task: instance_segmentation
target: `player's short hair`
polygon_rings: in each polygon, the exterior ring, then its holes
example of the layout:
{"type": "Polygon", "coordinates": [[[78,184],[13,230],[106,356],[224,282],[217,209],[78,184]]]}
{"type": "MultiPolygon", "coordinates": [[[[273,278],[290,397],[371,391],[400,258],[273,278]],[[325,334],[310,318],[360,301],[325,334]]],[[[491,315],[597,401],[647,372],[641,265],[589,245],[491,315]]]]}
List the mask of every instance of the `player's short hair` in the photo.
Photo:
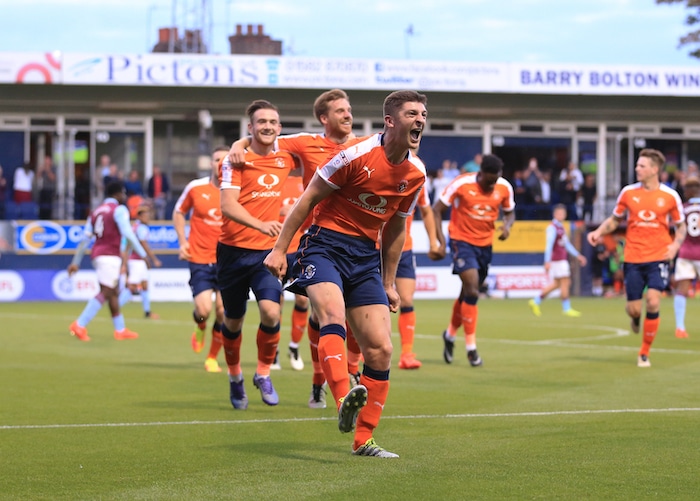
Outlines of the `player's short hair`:
{"type": "Polygon", "coordinates": [[[215,153],[222,151],[228,152],[230,149],[228,146],[224,145],[217,145],[212,151],[212,155],[215,153]]]}
{"type": "Polygon", "coordinates": [[[639,157],[644,157],[649,158],[652,162],[654,164],[659,168],[659,172],[664,167],[666,160],[664,155],[659,150],[648,148],[640,150],[639,157]]]}
{"type": "Polygon", "coordinates": [[[332,89],[321,94],[315,99],[313,107],[313,112],[316,119],[320,122],[320,117],[328,114],[329,106],[330,102],[340,99],[345,99],[349,101],[347,93],[340,89],[332,89]]]}
{"type": "Polygon", "coordinates": [[[503,161],[497,156],[493,154],[487,154],[482,156],[482,162],[480,166],[480,171],[485,173],[494,174],[499,174],[502,172],[504,165],[503,161]]]}
{"type": "Polygon", "coordinates": [[[412,90],[394,91],[386,97],[383,106],[383,112],[384,116],[394,116],[397,111],[401,108],[404,103],[411,102],[417,102],[426,105],[427,103],[427,96],[412,90]]]}
{"type": "Polygon", "coordinates": [[[252,123],[253,119],[253,115],[259,110],[264,109],[270,109],[278,112],[278,108],[267,100],[255,100],[246,108],[246,113],[252,123]]]}
{"type": "Polygon", "coordinates": [[[109,182],[105,188],[105,195],[108,197],[112,197],[119,193],[125,192],[125,187],[123,182],[119,180],[109,182]]]}
{"type": "Polygon", "coordinates": [[[567,206],[565,204],[561,203],[556,203],[552,208],[553,211],[559,210],[563,210],[562,209],[566,211],[567,210],[567,206]]]}
{"type": "Polygon", "coordinates": [[[700,188],[700,177],[693,175],[692,176],[688,176],[685,181],[684,187],[686,188],[690,187],[695,188],[700,188]]]}

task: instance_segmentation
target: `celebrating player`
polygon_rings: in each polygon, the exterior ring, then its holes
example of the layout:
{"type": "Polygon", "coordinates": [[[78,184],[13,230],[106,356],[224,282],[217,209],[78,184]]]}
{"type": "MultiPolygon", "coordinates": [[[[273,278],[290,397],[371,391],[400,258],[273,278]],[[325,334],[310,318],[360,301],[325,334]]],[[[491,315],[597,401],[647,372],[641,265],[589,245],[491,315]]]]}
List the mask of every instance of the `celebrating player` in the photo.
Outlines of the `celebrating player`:
{"type": "Polygon", "coordinates": [[[631,320],[631,328],[634,333],[639,332],[643,296],[646,288],[646,314],[643,326],[643,338],[637,361],[638,367],[650,367],[649,353],[660,324],[659,312],[661,295],[667,284],[669,263],[676,255],[686,235],[686,230],[681,199],[676,191],[660,182],[659,175],[665,164],[665,157],[660,151],[653,149],[641,149],[635,168],[637,182],[624,187],[619,194],[612,214],[598,228],[587,235],[588,242],[594,247],[604,235],[613,232],[626,217],[627,219],[626,242],[624,250],[624,279],[627,298],[626,311],[631,320]],[[669,219],[676,225],[675,239],[670,238],[669,219]]]}

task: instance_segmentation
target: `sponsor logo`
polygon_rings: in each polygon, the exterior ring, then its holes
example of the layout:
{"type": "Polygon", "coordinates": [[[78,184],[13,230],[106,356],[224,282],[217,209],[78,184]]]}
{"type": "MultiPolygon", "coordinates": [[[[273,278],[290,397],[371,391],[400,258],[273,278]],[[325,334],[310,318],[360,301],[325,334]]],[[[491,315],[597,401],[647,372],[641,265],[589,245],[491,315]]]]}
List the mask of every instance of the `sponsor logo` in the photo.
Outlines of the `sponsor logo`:
{"type": "Polygon", "coordinates": [[[54,83],[54,78],[60,76],[61,62],[50,53],[44,54],[44,61],[35,61],[29,62],[23,65],[17,70],[16,79],[16,83],[36,83],[49,84],[54,83]]]}
{"type": "Polygon", "coordinates": [[[475,204],[472,209],[469,215],[472,219],[481,220],[492,220],[495,215],[494,209],[489,205],[475,204]]]}
{"type": "Polygon", "coordinates": [[[87,300],[95,296],[99,291],[99,285],[97,281],[97,274],[93,271],[79,271],[70,278],[66,271],[61,271],[54,276],[51,284],[52,290],[57,299],[66,301],[77,300],[87,300]]]}
{"type": "Polygon", "coordinates": [[[542,289],[547,286],[549,280],[547,276],[543,274],[499,274],[496,278],[496,288],[500,290],[521,290],[542,289]]]}
{"type": "Polygon", "coordinates": [[[334,359],[338,361],[342,361],[342,354],[338,354],[334,355],[329,355],[325,357],[324,358],[324,362],[326,362],[330,360],[330,359],[334,359]]]}
{"type": "Polygon", "coordinates": [[[639,219],[635,226],[642,227],[658,227],[659,223],[657,220],[657,216],[654,211],[646,210],[641,210],[636,214],[639,219]]]}
{"type": "Polygon", "coordinates": [[[383,214],[387,212],[385,208],[388,202],[384,197],[370,193],[363,193],[358,196],[358,200],[347,199],[352,203],[361,207],[366,210],[379,214],[383,214]]]}
{"type": "Polygon", "coordinates": [[[272,188],[280,183],[279,177],[273,174],[262,174],[257,180],[258,184],[264,187],[268,190],[272,189],[272,188]]]}
{"type": "Polygon", "coordinates": [[[17,272],[11,271],[0,271],[0,302],[10,302],[18,300],[23,295],[25,288],[24,280],[22,278],[17,272]]]}
{"type": "Polygon", "coordinates": [[[438,287],[438,282],[437,275],[433,274],[418,274],[416,277],[416,291],[436,291],[438,287]]]}
{"type": "Polygon", "coordinates": [[[20,249],[29,251],[29,252],[42,255],[51,254],[63,249],[67,240],[66,230],[61,226],[51,221],[35,221],[21,228],[19,236],[19,241],[21,245],[20,249]]]}
{"type": "Polygon", "coordinates": [[[368,180],[371,176],[371,175],[375,170],[376,169],[371,169],[367,166],[363,166],[362,170],[366,171],[368,178],[368,180]]]}

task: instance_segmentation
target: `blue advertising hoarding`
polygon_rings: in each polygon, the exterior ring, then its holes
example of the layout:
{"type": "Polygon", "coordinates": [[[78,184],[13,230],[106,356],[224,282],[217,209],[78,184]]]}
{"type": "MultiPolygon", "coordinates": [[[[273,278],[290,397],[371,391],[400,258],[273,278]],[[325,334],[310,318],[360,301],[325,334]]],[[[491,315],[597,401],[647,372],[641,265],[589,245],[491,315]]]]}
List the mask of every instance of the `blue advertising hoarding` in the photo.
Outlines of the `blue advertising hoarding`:
{"type": "MultiPolygon", "coordinates": [[[[73,221],[42,221],[17,221],[13,223],[14,231],[15,251],[19,254],[49,255],[54,254],[71,254],[75,251],[83,237],[83,223],[77,223],[73,221]]],[[[148,243],[153,251],[161,253],[178,253],[179,246],[176,232],[172,224],[150,224],[148,243]]]]}

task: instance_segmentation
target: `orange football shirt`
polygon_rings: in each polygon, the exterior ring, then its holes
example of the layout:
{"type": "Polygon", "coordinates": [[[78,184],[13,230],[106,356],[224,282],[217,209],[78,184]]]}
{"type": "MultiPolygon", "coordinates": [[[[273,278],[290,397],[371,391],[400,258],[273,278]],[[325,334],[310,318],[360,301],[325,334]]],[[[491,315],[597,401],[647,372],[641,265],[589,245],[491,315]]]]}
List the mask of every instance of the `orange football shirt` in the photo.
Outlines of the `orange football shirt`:
{"type": "Polygon", "coordinates": [[[450,239],[463,241],[473,245],[482,247],[492,245],[495,226],[501,207],[504,212],[509,212],[515,209],[514,194],[512,186],[506,179],[499,177],[491,193],[484,193],[477,181],[477,173],[466,173],[457,177],[448,185],[440,196],[440,200],[447,206],[453,206],[448,227],[450,239]]]}
{"type": "Polygon", "coordinates": [[[220,193],[219,188],[211,184],[210,177],[206,176],[189,182],[175,204],[175,210],[185,215],[190,214],[190,232],[188,238],[191,257],[190,262],[201,264],[209,264],[216,263],[216,247],[220,234],[223,219],[220,208],[220,193]]]}
{"type": "Polygon", "coordinates": [[[630,263],[645,263],[665,260],[667,246],[671,244],[672,240],[669,229],[669,220],[677,224],[684,221],[684,216],[682,202],[677,192],[664,184],[660,184],[659,188],[655,190],[646,190],[641,183],[634,183],[623,188],[618,196],[613,213],[616,218],[623,219],[627,213],[627,225],[624,252],[624,261],[630,263]]]}
{"type": "MultiPolygon", "coordinates": [[[[298,176],[290,176],[287,179],[282,188],[282,202],[281,207],[284,212],[285,210],[285,215],[280,214],[279,222],[283,222],[288,212],[302,194],[304,190],[302,178],[298,176]]],[[[297,252],[300,240],[305,230],[300,228],[293,237],[288,248],[287,253],[297,252]]]]}
{"type": "Polygon", "coordinates": [[[335,190],[315,207],[313,219],[314,223],[322,227],[348,235],[364,238],[377,242],[382,226],[396,214],[406,218],[413,212],[420,192],[425,182],[425,168],[421,160],[410,153],[399,165],[393,165],[387,160],[381,142],[382,134],[376,134],[337,153],[330,161],[318,169],[319,176],[327,182],[335,190]]]}
{"type": "MultiPolygon", "coordinates": [[[[286,152],[276,151],[264,156],[248,151],[245,157],[246,163],[243,167],[237,168],[232,167],[228,158],[224,159],[220,168],[220,182],[221,190],[235,189],[240,190],[238,202],[252,215],[262,221],[279,220],[282,197],[282,188],[291,170],[295,169],[295,162],[292,156],[286,152]]],[[[219,241],[227,245],[252,250],[261,250],[272,249],[277,238],[265,235],[255,229],[243,225],[224,217],[219,241]]]]}

